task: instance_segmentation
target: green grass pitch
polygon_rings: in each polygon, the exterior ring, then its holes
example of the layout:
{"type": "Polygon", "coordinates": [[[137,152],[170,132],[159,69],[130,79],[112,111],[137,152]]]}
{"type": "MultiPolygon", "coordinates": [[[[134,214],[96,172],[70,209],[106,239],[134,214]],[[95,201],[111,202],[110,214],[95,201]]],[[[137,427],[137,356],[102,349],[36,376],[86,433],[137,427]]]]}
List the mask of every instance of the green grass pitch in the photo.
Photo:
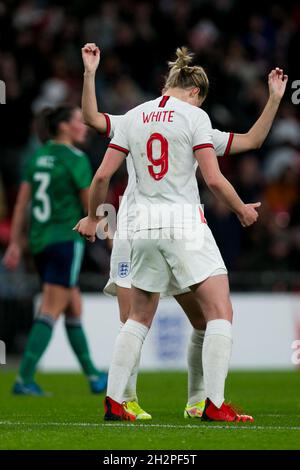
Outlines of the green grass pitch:
{"type": "Polygon", "coordinates": [[[300,372],[231,372],[228,379],[226,395],[228,400],[242,406],[245,412],[255,416],[255,424],[205,423],[194,419],[184,420],[183,413],[186,397],[186,374],[178,372],[160,373],[141,373],[138,386],[140,402],[144,408],[152,414],[154,420],[130,424],[124,423],[104,423],[103,418],[103,396],[94,396],[90,394],[84,376],[77,374],[39,374],[38,381],[44,389],[53,392],[53,396],[45,398],[15,397],[9,393],[15,374],[1,370],[0,381],[1,414],[0,419],[0,449],[95,449],[116,450],[135,449],[155,450],[246,449],[300,449],[300,372]]]}

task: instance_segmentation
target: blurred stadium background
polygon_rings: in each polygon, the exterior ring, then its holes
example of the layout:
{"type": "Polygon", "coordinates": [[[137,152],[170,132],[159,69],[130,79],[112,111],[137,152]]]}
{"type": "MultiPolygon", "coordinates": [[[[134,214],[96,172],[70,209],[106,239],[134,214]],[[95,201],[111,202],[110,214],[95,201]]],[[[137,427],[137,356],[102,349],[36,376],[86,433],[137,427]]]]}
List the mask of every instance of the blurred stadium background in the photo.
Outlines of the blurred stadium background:
{"type": "MultiPolygon", "coordinates": [[[[287,91],[271,133],[263,147],[257,151],[227,158],[220,162],[225,175],[231,179],[244,201],[262,200],[259,222],[247,232],[241,228],[236,218],[211,196],[199,178],[199,186],[208,220],[229,270],[232,292],[244,294],[234,298],[238,309],[243,308],[247,320],[243,327],[245,342],[259,330],[273,338],[273,349],[286,327],[284,366],[291,365],[291,341],[300,337],[300,308],[297,294],[300,288],[300,107],[292,103],[292,82],[299,78],[298,49],[300,42],[300,6],[297,1],[273,2],[222,0],[87,1],[75,0],[66,5],[63,1],[32,0],[18,1],[0,1],[0,79],[6,83],[7,104],[0,107],[1,118],[0,157],[0,258],[8,244],[12,213],[23,164],[39,144],[35,132],[35,114],[45,106],[54,106],[62,102],[80,104],[83,69],[80,50],[85,42],[95,42],[102,50],[100,69],[97,75],[97,92],[100,109],[113,114],[122,114],[139,103],[156,96],[162,85],[166,64],[177,46],[186,44],[196,53],[197,61],[206,68],[211,84],[209,96],[204,105],[215,127],[225,131],[246,132],[257,118],[268,98],[267,76],[272,67],[279,66],[290,76],[287,91]],[[260,316],[266,318],[261,329],[260,316]]],[[[28,252],[17,272],[8,274],[0,263],[0,339],[5,341],[11,365],[23,350],[27,334],[33,321],[35,297],[40,287],[28,252]]],[[[110,252],[106,242],[99,242],[87,246],[81,278],[81,287],[86,294],[97,292],[98,297],[86,297],[86,310],[105,310],[106,318],[113,316],[117,326],[117,304],[102,300],[99,293],[108,278],[110,252]]],[[[94,170],[98,166],[108,142],[91,131],[84,149],[89,156],[94,170]]],[[[114,179],[108,199],[116,206],[126,186],[126,170],[122,169],[114,179]]],[[[173,332],[169,338],[170,344],[179,344],[183,337],[177,334],[182,330],[181,320],[175,321],[166,313],[169,323],[162,324],[173,332]]],[[[172,349],[162,352],[161,360],[177,357],[172,349]]],[[[241,350],[246,357],[251,348],[241,341],[241,350]]],[[[95,336],[91,341],[100,348],[101,343],[95,336]]]]}

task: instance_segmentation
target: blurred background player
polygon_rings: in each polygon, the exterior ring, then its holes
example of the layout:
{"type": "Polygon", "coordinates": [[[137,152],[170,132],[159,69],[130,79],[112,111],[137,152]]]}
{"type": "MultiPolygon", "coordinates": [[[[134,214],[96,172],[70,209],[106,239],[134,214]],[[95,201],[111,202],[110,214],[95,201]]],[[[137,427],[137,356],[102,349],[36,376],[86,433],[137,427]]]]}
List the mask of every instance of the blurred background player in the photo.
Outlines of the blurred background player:
{"type": "MultiPolygon", "coordinates": [[[[103,292],[112,295],[117,295],[120,312],[121,327],[128,318],[131,302],[130,294],[131,282],[131,240],[133,232],[132,226],[135,220],[134,198],[133,196],[136,185],[136,179],[133,165],[129,156],[126,160],[128,175],[128,183],[118,213],[118,229],[114,238],[111,260],[110,278],[103,292]],[[119,270],[120,264],[126,268],[126,275],[120,275],[119,270]]],[[[268,78],[269,92],[269,99],[260,117],[246,134],[224,132],[214,129],[212,134],[214,147],[218,156],[224,156],[257,148],[262,145],[269,132],[285,90],[288,77],[278,68],[271,71],[268,78]]],[[[193,327],[188,349],[188,399],[184,413],[184,417],[201,418],[205,403],[205,395],[203,377],[202,352],[206,323],[201,313],[201,309],[195,298],[193,292],[184,292],[174,296],[187,315],[193,327]]],[[[93,43],[88,43],[82,49],[82,55],[85,69],[82,102],[82,109],[85,122],[102,134],[106,133],[108,137],[113,138],[116,127],[122,121],[122,116],[116,116],[103,113],[99,113],[96,96],[95,83],[95,76],[100,60],[100,49],[93,43]]],[[[128,382],[123,399],[127,404],[127,409],[136,415],[137,419],[150,419],[151,415],[143,410],[138,403],[136,386],[137,382],[138,364],[135,368],[128,382]]],[[[174,292],[170,292],[165,295],[173,295],[174,292]]]]}
{"type": "Polygon", "coordinates": [[[71,230],[75,222],[87,208],[88,192],[92,174],[89,162],[85,154],[73,145],[84,142],[87,130],[82,118],[82,114],[79,108],[70,106],[61,106],[54,109],[43,110],[37,122],[40,138],[44,145],[37,150],[27,163],[14,210],[10,243],[5,254],[3,262],[8,269],[14,269],[18,266],[22,253],[22,235],[26,224],[29,205],[30,215],[29,244],[42,285],[42,297],[38,315],[31,330],[21,363],[18,376],[13,388],[13,393],[20,395],[44,395],[43,391],[33,379],[39,361],[49,344],[55,323],[61,313],[65,313],[65,330],[71,346],[87,378],[92,392],[99,393],[105,390],[107,382],[107,374],[99,371],[93,363],[81,320],[82,308],[80,291],[77,285],[84,249],[84,242],[79,235],[71,230]]]}
{"type": "Polygon", "coordinates": [[[78,222],[75,229],[92,242],[96,241],[97,209],[105,201],[110,180],[130,151],[132,156],[137,180],[135,199],[139,207],[132,246],[132,294],[129,318],[118,336],[109,373],[108,389],[105,404],[105,420],[135,420],[136,416],[129,411],[123,402],[123,398],[129,378],[140,359],[141,349],[150,327],[158,305],[160,294],[175,288],[181,292],[188,288],[192,290],[200,306],[199,314],[205,318],[207,325],[203,345],[203,371],[206,402],[202,419],[220,421],[254,421],[251,416],[241,415],[224,402],[224,391],[232,347],[232,308],[229,296],[229,287],[226,268],[203,214],[195,174],[195,156],[204,179],[210,190],[236,214],[242,226],[247,227],[256,222],[258,215],[256,209],[261,203],[243,203],[228,180],[221,174],[217,161],[212,139],[212,128],[207,114],[200,107],[208,92],[208,79],[202,67],[189,65],[192,59],[186,48],[176,50],[177,60],[169,63],[170,71],[166,79],[163,96],[143,104],[128,112],[119,126],[91,185],[88,216],[78,222]],[[176,215],[172,213],[176,205],[176,215]]]}

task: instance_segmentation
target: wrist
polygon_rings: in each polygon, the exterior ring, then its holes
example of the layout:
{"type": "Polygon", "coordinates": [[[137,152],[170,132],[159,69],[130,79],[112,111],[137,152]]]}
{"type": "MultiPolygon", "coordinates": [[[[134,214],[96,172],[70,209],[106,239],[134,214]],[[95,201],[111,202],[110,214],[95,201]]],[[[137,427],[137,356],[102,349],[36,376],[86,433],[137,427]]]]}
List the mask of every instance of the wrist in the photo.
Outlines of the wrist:
{"type": "Polygon", "coordinates": [[[99,220],[99,217],[96,215],[94,215],[90,213],[88,215],[88,220],[89,218],[90,222],[95,223],[97,224],[99,220]]]}
{"type": "Polygon", "coordinates": [[[271,94],[269,95],[269,99],[272,104],[279,105],[281,100],[281,97],[277,95],[271,94]]]}
{"type": "Polygon", "coordinates": [[[96,71],[93,71],[87,70],[85,68],[84,73],[84,78],[95,78],[96,71]]]}
{"type": "Polygon", "coordinates": [[[246,209],[246,205],[243,203],[239,206],[241,207],[238,207],[236,211],[236,215],[239,217],[243,217],[245,214],[246,209]]]}

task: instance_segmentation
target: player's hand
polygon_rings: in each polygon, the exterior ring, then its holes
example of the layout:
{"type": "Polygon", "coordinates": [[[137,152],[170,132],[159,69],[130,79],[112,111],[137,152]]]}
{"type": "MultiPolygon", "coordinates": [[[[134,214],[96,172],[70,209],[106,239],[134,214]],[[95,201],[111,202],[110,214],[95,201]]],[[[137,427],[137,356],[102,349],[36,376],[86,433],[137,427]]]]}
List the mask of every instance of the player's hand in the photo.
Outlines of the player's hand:
{"type": "Polygon", "coordinates": [[[277,67],[277,68],[272,70],[269,75],[268,78],[269,93],[271,98],[273,98],[277,100],[281,100],[285,92],[286,87],[288,79],[288,76],[283,73],[283,70],[277,67]]]}
{"type": "Polygon", "coordinates": [[[82,49],[82,57],[85,69],[85,72],[91,73],[95,73],[98,67],[100,60],[100,50],[96,45],[95,43],[87,43],[82,49]]]}
{"type": "Polygon", "coordinates": [[[245,204],[242,213],[238,215],[239,220],[240,220],[242,226],[245,227],[251,226],[253,224],[257,221],[259,215],[257,211],[257,208],[261,206],[261,202],[257,202],[255,203],[245,204]]]}
{"type": "Polygon", "coordinates": [[[75,227],[74,226],[73,230],[78,232],[81,236],[85,238],[89,241],[93,243],[96,239],[96,232],[98,221],[91,218],[87,216],[79,221],[75,227]]]}
{"type": "Polygon", "coordinates": [[[16,243],[10,243],[7,249],[3,258],[2,262],[5,267],[10,270],[15,270],[18,266],[20,262],[21,256],[21,250],[20,246],[16,243]]]}

